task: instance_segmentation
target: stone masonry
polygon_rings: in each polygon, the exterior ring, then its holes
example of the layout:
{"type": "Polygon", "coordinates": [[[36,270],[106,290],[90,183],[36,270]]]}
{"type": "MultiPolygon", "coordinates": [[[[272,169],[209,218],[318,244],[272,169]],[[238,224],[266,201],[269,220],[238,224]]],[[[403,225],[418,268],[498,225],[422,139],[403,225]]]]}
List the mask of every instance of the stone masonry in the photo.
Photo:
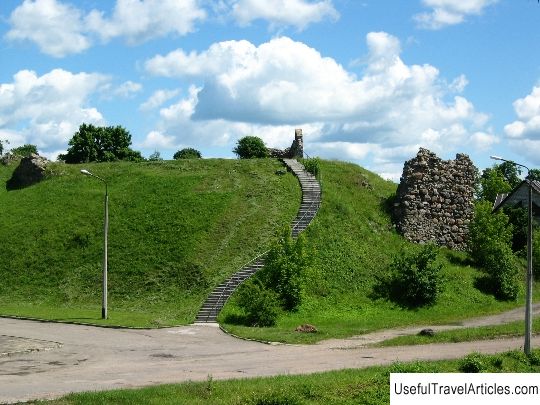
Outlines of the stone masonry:
{"type": "Polygon", "coordinates": [[[283,150],[279,149],[271,148],[268,149],[270,157],[277,158],[303,158],[304,153],[303,152],[303,140],[302,129],[295,129],[295,138],[291,146],[292,147],[287,148],[283,150]]]}
{"type": "Polygon", "coordinates": [[[408,240],[418,243],[434,242],[441,246],[445,246],[457,250],[465,250],[467,245],[468,226],[473,217],[473,197],[477,170],[468,156],[464,154],[457,154],[455,160],[443,161],[427,149],[420,148],[417,156],[405,163],[394,206],[394,214],[397,230],[408,240]]]}

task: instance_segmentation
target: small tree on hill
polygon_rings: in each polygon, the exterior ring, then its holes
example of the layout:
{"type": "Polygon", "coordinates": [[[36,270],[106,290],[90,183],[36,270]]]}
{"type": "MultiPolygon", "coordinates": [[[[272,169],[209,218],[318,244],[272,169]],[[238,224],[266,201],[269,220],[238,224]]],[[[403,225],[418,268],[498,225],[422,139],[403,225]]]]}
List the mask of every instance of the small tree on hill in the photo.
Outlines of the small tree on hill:
{"type": "Polygon", "coordinates": [[[149,156],[148,160],[151,161],[161,161],[164,159],[161,156],[160,152],[156,150],[149,156]]]}
{"type": "Polygon", "coordinates": [[[173,155],[173,159],[177,160],[182,159],[195,159],[202,158],[201,152],[193,148],[185,148],[178,151],[173,155]]]}
{"type": "Polygon", "coordinates": [[[263,141],[259,137],[253,136],[247,136],[238,140],[237,146],[232,151],[241,159],[260,158],[264,158],[268,156],[268,151],[263,141]]]}
{"type": "Polygon", "coordinates": [[[32,154],[38,154],[37,146],[32,144],[25,144],[25,145],[15,148],[12,149],[11,152],[12,153],[19,156],[24,157],[30,156],[32,154]]]}
{"type": "Polygon", "coordinates": [[[97,127],[91,124],[82,124],[69,142],[70,147],[65,155],[60,155],[59,159],[69,163],[102,162],[108,161],[123,160],[137,161],[144,160],[140,152],[131,149],[131,134],[124,128],[120,126],[112,127],[97,127]]]}
{"type": "Polygon", "coordinates": [[[504,300],[515,300],[519,291],[518,268],[511,248],[512,238],[512,226],[508,220],[508,216],[501,211],[492,214],[491,203],[484,201],[479,201],[475,207],[475,216],[469,227],[469,246],[472,258],[478,265],[484,269],[488,276],[489,288],[497,298],[504,300]]]}

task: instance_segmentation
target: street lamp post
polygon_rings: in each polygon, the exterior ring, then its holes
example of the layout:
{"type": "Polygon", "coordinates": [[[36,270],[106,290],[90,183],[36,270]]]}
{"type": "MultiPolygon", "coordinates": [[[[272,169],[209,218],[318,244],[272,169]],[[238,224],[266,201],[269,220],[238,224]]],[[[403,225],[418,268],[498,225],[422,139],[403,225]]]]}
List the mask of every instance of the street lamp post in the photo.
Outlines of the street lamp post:
{"type": "MultiPolygon", "coordinates": [[[[524,350],[525,354],[529,355],[531,351],[532,327],[532,299],[533,277],[532,254],[533,224],[532,205],[532,188],[531,181],[529,178],[527,182],[528,188],[528,221],[527,244],[527,269],[526,292],[525,321],[525,335],[524,350]]],[[[507,162],[516,166],[522,167],[526,169],[529,177],[530,169],[526,166],[510,160],[507,160],[497,156],[490,156],[491,159],[507,162]]]]}
{"type": "Polygon", "coordinates": [[[104,243],[103,264],[103,268],[102,283],[103,287],[102,300],[102,319],[108,319],[107,302],[107,296],[108,294],[107,289],[108,267],[108,186],[106,180],[98,176],[93,174],[86,169],[82,169],[81,172],[82,174],[93,177],[101,181],[105,184],[104,212],[104,243]]]}

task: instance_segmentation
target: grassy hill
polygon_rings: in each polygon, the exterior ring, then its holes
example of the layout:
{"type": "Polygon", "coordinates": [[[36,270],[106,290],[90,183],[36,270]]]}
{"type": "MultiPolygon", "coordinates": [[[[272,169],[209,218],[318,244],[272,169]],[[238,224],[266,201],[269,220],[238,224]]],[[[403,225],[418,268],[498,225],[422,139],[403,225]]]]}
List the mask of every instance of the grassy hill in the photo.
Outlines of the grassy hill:
{"type": "MultiPolygon", "coordinates": [[[[277,232],[294,218],[300,202],[300,190],[297,180],[289,172],[282,177],[275,172],[284,167],[276,160],[204,160],[76,165],[53,164],[47,180],[26,189],[11,191],[0,188],[1,223],[0,235],[0,314],[100,323],[103,201],[103,184],[78,172],[83,167],[109,180],[110,206],[109,271],[109,324],[135,326],[154,326],[189,323],[212,288],[270,245],[277,232]]],[[[523,302],[501,302],[473,287],[478,271],[467,264],[466,255],[442,249],[438,258],[444,266],[445,288],[437,304],[430,308],[408,310],[372,296],[376,276],[385,272],[393,257],[409,244],[395,232],[386,209],[388,198],[395,192],[396,184],[386,181],[354,164],[322,160],[323,206],[305,234],[313,263],[303,303],[297,312],[281,316],[275,328],[249,328],[232,324],[239,310],[234,299],[230,300],[220,316],[220,321],[235,334],[267,340],[296,342],[348,336],[382,328],[414,324],[457,322],[464,318],[506,310],[523,302]],[[294,333],[295,326],[311,323],[320,330],[317,334],[294,333]]],[[[14,168],[0,166],[0,183],[5,184],[14,168]]]]}
{"type": "MultiPolygon", "coordinates": [[[[284,166],[276,160],[231,160],[206,159],[167,162],[91,164],[77,165],[53,164],[48,179],[25,189],[12,191],[0,188],[1,225],[0,236],[0,314],[15,315],[63,320],[100,322],[103,227],[103,183],[80,174],[83,167],[108,180],[110,197],[109,278],[109,324],[156,326],[191,322],[203,300],[212,288],[254,256],[267,248],[277,229],[290,222],[297,212],[301,193],[296,178],[291,174],[275,175],[284,166]]],[[[4,185],[15,167],[0,166],[0,184],[4,185]]]]}
{"type": "Polygon", "coordinates": [[[401,249],[411,245],[395,232],[386,208],[388,198],[396,191],[396,184],[386,181],[356,165],[342,162],[321,161],[323,180],[323,201],[321,209],[306,232],[307,244],[313,258],[313,271],[310,275],[303,303],[298,312],[281,315],[275,328],[250,328],[234,324],[234,320],[241,313],[233,296],[220,316],[220,321],[234,334],[262,340],[290,342],[311,342],[327,338],[352,336],[378,329],[417,324],[438,324],[458,321],[462,319],[505,310],[524,302],[522,295],[518,302],[501,302],[475,288],[475,280],[481,273],[469,265],[466,254],[440,248],[439,260],[443,265],[445,288],[435,306],[413,310],[404,309],[386,300],[373,298],[373,289],[377,275],[384,273],[395,255],[399,255],[401,249]],[[319,329],[317,334],[304,334],[293,331],[296,327],[306,323],[314,325],[319,329]]]}

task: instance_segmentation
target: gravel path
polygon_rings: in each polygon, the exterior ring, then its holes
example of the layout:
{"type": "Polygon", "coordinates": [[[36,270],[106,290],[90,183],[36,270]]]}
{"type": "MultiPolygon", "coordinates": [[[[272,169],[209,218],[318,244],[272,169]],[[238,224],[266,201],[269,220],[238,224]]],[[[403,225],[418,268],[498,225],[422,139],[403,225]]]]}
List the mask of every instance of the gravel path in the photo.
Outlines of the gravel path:
{"type": "MultiPolygon", "coordinates": [[[[136,387],[155,384],[207,379],[210,374],[215,379],[242,378],[283,374],[296,374],[388,364],[396,361],[435,360],[461,357],[471,352],[493,353],[523,348],[523,338],[430,345],[419,347],[412,346],[379,348],[365,346],[398,335],[417,333],[422,327],[389,330],[341,340],[327,340],[314,345],[271,345],[237,339],[222,332],[215,323],[149,330],[116,329],[0,318],[0,403],[52,398],[71,392],[136,387]]],[[[431,327],[436,330],[497,324],[523,319],[523,309],[517,309],[503,314],[465,321],[461,324],[431,327]]],[[[540,337],[534,337],[532,347],[540,347],[540,337]]],[[[540,312],[540,304],[534,306],[535,315],[540,312]]]]}

